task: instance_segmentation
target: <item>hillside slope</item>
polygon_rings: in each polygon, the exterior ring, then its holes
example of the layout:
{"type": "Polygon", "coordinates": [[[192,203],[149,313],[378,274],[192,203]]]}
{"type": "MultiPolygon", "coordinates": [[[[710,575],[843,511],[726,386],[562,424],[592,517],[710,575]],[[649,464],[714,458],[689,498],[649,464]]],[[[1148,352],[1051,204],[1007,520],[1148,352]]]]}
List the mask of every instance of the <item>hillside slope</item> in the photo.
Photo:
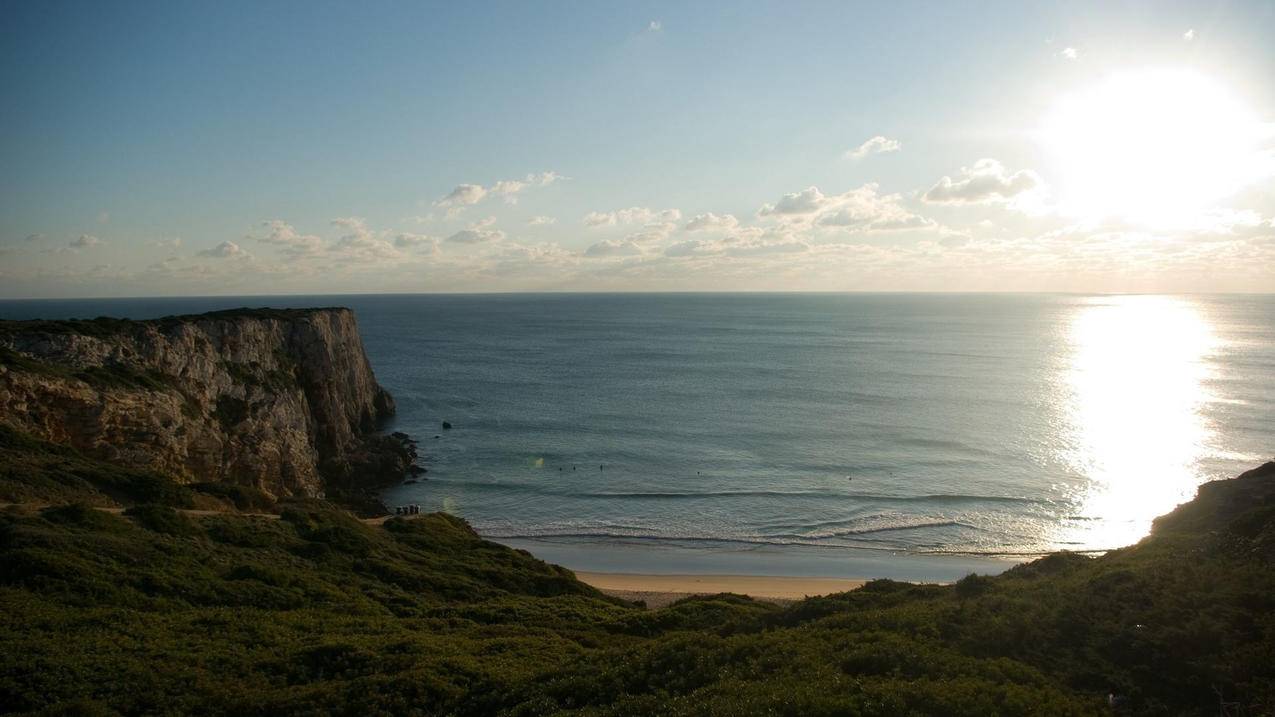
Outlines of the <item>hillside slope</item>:
{"type": "MultiPolygon", "coordinates": [[[[1275,700],[1275,463],[1235,479],[1207,485],[1197,499],[1157,522],[1154,534],[1137,545],[1095,559],[1060,553],[990,578],[969,577],[950,587],[877,581],[855,592],[803,601],[785,609],[729,595],[687,600],[656,611],[603,597],[564,570],[479,538],[460,520],[439,514],[369,526],[319,501],[285,501],[279,521],[232,514],[195,518],[155,505],[139,505],[120,517],[80,505],[0,512],[0,710],[70,714],[198,713],[203,714],[641,715],[1160,714],[1271,714],[1275,700]]],[[[13,480],[48,467],[51,454],[84,473],[95,461],[33,439],[12,435],[0,457],[13,480]]]]}

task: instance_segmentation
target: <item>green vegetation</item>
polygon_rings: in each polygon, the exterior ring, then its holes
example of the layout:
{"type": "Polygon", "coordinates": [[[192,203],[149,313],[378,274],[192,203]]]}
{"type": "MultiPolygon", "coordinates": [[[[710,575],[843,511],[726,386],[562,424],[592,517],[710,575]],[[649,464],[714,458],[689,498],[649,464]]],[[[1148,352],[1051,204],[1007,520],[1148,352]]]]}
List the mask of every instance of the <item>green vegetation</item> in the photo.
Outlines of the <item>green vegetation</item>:
{"type": "Polygon", "coordinates": [[[38,440],[0,423],[0,503],[45,504],[67,503],[72,501],[104,506],[124,503],[159,503],[179,507],[191,507],[195,501],[191,490],[156,472],[122,467],[85,457],[72,448],[38,440]]]}
{"type": "MultiPolygon", "coordinates": [[[[1275,463],[1241,478],[1206,486],[1198,499],[1159,521],[1152,538],[1097,559],[1061,553],[994,576],[940,586],[878,581],[854,592],[803,601],[784,608],[729,595],[686,600],[657,611],[604,597],[562,569],[481,539],[460,519],[438,514],[371,525],[318,501],[289,501],[278,518],[241,515],[193,516],[147,500],[118,515],[76,504],[0,516],[0,710],[55,713],[566,715],[1218,714],[1220,702],[1232,703],[1231,714],[1270,714],[1275,707],[1275,463]]],[[[97,496],[98,484],[79,475],[91,461],[11,433],[0,433],[4,482],[59,485],[68,500],[78,488],[97,496]],[[53,474],[74,475],[79,482],[58,483],[53,474]]],[[[220,488],[195,487],[246,508],[256,498],[220,488]]]]}
{"type": "Polygon", "coordinates": [[[193,484],[188,487],[199,493],[215,497],[224,500],[238,510],[246,512],[272,512],[275,507],[275,502],[270,496],[255,487],[225,483],[207,482],[193,484]]]}
{"type": "Polygon", "coordinates": [[[227,361],[220,362],[221,367],[232,377],[237,384],[249,387],[263,387],[274,393],[298,389],[299,385],[295,375],[296,367],[295,361],[284,352],[277,349],[274,354],[281,367],[276,369],[265,369],[260,363],[255,361],[246,363],[227,361]]]}
{"type": "Polygon", "coordinates": [[[315,313],[347,310],[336,307],[292,309],[262,307],[258,308],[245,307],[190,315],[176,315],[148,320],[134,320],[102,316],[91,319],[0,321],[0,334],[79,334],[103,339],[121,335],[136,335],[151,326],[164,330],[170,329],[179,324],[210,320],[233,320],[243,318],[289,321],[304,318],[315,313]]]}
{"type": "Polygon", "coordinates": [[[101,506],[152,504],[178,508],[204,507],[249,512],[274,512],[278,506],[270,496],[251,486],[214,482],[180,485],[165,475],[152,471],[127,468],[86,457],[72,448],[36,439],[0,423],[0,504],[49,505],[73,503],[101,506]]]}
{"type": "Polygon", "coordinates": [[[133,334],[143,326],[144,322],[104,316],[91,319],[0,321],[0,334],[77,334],[99,338],[104,338],[124,334],[133,334]]]}
{"type": "Polygon", "coordinates": [[[222,395],[217,397],[214,414],[224,430],[229,431],[251,415],[251,406],[247,401],[227,395],[222,395]]]}

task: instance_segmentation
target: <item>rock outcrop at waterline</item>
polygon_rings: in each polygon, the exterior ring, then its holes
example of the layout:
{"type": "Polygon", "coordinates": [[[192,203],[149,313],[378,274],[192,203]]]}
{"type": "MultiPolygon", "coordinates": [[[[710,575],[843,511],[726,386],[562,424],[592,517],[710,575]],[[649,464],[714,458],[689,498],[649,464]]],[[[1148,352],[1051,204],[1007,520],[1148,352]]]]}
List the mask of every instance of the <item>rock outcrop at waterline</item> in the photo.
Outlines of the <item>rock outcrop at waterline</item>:
{"type": "Polygon", "coordinates": [[[223,482],[253,486],[275,497],[294,495],[321,496],[331,489],[350,489],[401,478],[415,456],[408,442],[374,434],[378,422],[394,413],[394,399],[377,384],[365,353],[353,311],[342,308],[302,310],[244,309],[142,321],[112,319],[0,322],[0,420],[17,429],[120,465],[150,468],[185,482],[223,482]]]}

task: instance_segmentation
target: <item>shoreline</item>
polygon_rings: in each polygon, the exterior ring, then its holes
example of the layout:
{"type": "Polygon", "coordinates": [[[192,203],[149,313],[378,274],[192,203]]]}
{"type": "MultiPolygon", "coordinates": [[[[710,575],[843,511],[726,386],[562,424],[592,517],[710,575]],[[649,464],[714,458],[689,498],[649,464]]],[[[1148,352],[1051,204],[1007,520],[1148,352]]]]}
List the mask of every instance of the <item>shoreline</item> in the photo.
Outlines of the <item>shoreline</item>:
{"type": "Polygon", "coordinates": [[[741,594],[760,601],[786,604],[806,598],[850,591],[861,587],[869,581],[865,579],[753,575],[691,574],[648,574],[576,571],[576,577],[607,595],[628,600],[641,600],[650,608],[660,608],[687,597],[725,593],[741,594]]]}
{"type": "MultiPolygon", "coordinates": [[[[899,551],[811,548],[807,546],[768,546],[745,549],[729,545],[687,547],[673,545],[641,544],[601,541],[538,539],[497,539],[492,540],[513,548],[525,550],[541,560],[563,566],[579,574],[606,575],[630,575],[651,577],[674,576],[701,578],[720,576],[790,580],[864,581],[881,578],[918,583],[953,583],[969,574],[994,575],[1032,559],[944,554],[921,554],[899,551]]],[[[684,593],[696,588],[678,588],[684,593]]],[[[667,591],[664,586],[652,591],[667,591]]]]}

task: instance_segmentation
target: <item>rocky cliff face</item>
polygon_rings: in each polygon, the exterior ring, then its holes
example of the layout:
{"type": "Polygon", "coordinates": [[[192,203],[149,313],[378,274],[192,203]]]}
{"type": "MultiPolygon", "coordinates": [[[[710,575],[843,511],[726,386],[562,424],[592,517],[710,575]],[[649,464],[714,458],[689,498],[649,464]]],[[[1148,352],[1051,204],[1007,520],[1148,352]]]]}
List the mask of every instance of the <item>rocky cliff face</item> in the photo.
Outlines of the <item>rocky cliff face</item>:
{"type": "Polygon", "coordinates": [[[326,490],[400,477],[411,462],[410,446],[373,435],[377,422],[394,412],[393,398],[375,382],[352,311],[338,308],[307,310],[237,310],[148,321],[121,320],[0,322],[0,421],[39,437],[64,444],[112,462],[158,470],[185,482],[226,482],[251,485],[277,497],[289,495],[323,496],[326,490]]]}

